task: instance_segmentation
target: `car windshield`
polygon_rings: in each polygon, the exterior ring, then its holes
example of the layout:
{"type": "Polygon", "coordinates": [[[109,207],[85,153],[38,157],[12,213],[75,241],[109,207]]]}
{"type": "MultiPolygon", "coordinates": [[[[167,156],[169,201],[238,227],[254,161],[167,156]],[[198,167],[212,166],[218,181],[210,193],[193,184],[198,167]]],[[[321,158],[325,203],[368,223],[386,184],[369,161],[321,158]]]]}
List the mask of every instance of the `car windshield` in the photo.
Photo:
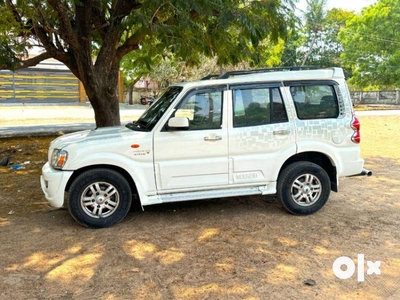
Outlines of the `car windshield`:
{"type": "Polygon", "coordinates": [[[131,130],[140,131],[151,131],[166,111],[183,89],[182,87],[170,87],[167,91],[146,110],[136,122],[130,123],[125,126],[131,130]]]}

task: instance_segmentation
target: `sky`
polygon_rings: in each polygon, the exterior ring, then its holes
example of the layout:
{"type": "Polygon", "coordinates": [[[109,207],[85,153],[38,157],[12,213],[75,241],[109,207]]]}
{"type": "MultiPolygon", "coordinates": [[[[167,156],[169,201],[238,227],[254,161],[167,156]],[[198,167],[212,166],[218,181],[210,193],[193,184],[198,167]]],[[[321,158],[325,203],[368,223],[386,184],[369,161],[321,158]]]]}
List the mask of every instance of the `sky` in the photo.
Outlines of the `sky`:
{"type": "MultiPolygon", "coordinates": [[[[340,8],[346,10],[353,11],[357,13],[361,12],[361,11],[364,7],[369,6],[377,2],[377,0],[328,0],[328,4],[327,9],[329,10],[333,8],[340,8]]],[[[298,4],[295,6],[299,9],[305,10],[306,6],[307,6],[306,1],[307,0],[299,0],[298,4]]]]}

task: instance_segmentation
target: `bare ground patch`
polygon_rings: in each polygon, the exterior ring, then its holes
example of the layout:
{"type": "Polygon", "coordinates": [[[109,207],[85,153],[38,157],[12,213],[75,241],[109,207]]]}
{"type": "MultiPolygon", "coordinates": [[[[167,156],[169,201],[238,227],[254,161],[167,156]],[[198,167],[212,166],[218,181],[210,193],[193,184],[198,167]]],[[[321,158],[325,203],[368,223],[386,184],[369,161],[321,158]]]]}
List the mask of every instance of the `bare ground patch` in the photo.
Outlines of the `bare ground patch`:
{"type": "Polygon", "coordinates": [[[339,193],[333,193],[324,209],[316,214],[305,217],[292,216],[284,211],[274,197],[243,197],[182,203],[149,207],[145,211],[133,210],[122,223],[109,229],[97,230],[83,228],[73,221],[67,211],[49,208],[41,192],[39,183],[40,169],[47,156],[47,148],[51,138],[0,139],[0,156],[8,153],[13,162],[28,162],[23,170],[12,170],[8,167],[0,167],[0,299],[311,299],[400,299],[400,204],[398,196],[400,191],[400,117],[362,117],[362,155],[366,160],[366,166],[375,173],[371,178],[357,177],[341,179],[339,193]],[[357,282],[357,273],[349,280],[340,280],[332,273],[332,263],[340,256],[348,256],[356,261],[358,253],[365,254],[365,260],[381,261],[381,275],[365,275],[365,282],[357,282]],[[315,285],[310,286],[304,283],[309,279],[315,280],[315,285]]]}

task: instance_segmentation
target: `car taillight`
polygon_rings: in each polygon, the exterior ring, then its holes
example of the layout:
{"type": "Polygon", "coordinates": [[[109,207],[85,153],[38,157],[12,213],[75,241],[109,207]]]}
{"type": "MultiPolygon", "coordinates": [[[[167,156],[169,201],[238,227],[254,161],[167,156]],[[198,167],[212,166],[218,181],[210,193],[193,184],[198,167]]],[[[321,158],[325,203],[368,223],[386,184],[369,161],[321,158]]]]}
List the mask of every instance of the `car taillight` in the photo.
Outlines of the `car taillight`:
{"type": "Polygon", "coordinates": [[[354,133],[351,139],[354,143],[360,143],[361,139],[360,128],[360,123],[358,119],[354,115],[351,125],[351,127],[354,131],[354,133]]]}

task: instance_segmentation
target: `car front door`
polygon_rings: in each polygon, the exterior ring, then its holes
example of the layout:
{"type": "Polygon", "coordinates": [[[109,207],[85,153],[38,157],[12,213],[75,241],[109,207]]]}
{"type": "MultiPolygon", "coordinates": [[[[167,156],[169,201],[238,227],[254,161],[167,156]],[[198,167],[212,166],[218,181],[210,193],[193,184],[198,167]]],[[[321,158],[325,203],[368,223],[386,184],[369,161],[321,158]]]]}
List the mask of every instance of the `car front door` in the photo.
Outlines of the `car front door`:
{"type": "Polygon", "coordinates": [[[154,154],[156,181],[158,191],[164,193],[171,191],[189,191],[214,188],[228,185],[228,141],[226,116],[222,113],[228,104],[224,100],[225,88],[220,87],[208,89],[195,90],[187,94],[178,105],[171,117],[189,118],[189,127],[184,130],[168,129],[167,125],[161,130],[154,133],[154,154]]]}

